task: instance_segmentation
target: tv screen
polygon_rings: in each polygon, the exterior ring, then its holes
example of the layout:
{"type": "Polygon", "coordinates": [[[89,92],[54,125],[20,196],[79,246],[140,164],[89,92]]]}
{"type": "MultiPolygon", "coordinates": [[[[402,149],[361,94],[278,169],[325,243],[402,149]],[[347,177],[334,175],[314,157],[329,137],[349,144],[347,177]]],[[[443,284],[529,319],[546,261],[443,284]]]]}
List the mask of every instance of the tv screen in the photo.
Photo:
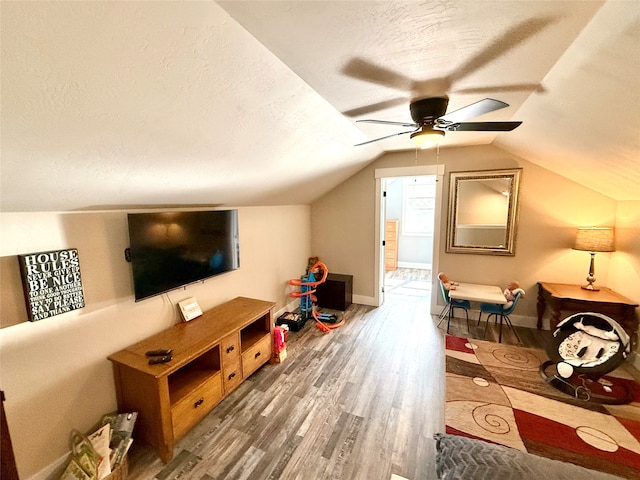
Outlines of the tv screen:
{"type": "Polygon", "coordinates": [[[137,301],[156,295],[239,268],[239,246],[237,210],[205,211],[128,214],[128,224],[135,297],[137,301]]]}

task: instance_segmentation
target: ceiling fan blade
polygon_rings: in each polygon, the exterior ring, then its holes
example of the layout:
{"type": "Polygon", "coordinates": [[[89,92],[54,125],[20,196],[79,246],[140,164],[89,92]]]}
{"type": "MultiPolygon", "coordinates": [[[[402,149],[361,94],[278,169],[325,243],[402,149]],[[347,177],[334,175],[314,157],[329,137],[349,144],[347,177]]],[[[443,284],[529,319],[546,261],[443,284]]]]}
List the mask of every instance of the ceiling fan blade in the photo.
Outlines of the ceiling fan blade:
{"type": "Polygon", "coordinates": [[[466,88],[455,90],[451,93],[470,94],[480,94],[509,92],[532,91],[542,93],[546,91],[545,87],[541,84],[526,83],[524,84],[518,84],[499,86],[494,86],[473,88],[466,88]]]}
{"type": "Polygon", "coordinates": [[[378,124],[393,125],[405,127],[409,127],[418,128],[419,126],[418,124],[411,122],[398,122],[381,120],[367,119],[363,119],[361,120],[356,120],[356,122],[371,123],[378,124]]]}
{"type": "Polygon", "coordinates": [[[439,125],[438,128],[448,131],[512,131],[523,123],[517,120],[516,122],[469,122],[455,123],[448,125],[439,125]]]}
{"type": "Polygon", "coordinates": [[[484,99],[439,117],[440,121],[455,123],[482,115],[509,106],[507,103],[497,100],[489,98],[484,99]]]}
{"type": "Polygon", "coordinates": [[[455,72],[450,75],[450,79],[454,83],[467,76],[494,60],[536,34],[555,21],[555,20],[549,17],[541,17],[527,20],[522,22],[508,30],[499,38],[494,41],[455,72]]]}
{"type": "Polygon", "coordinates": [[[361,58],[354,58],[343,67],[342,72],[354,78],[384,86],[404,91],[410,91],[412,84],[412,80],[400,74],[369,62],[361,58]]]}
{"type": "Polygon", "coordinates": [[[355,146],[359,146],[379,141],[385,139],[400,135],[413,133],[419,130],[420,129],[415,129],[417,130],[407,131],[401,132],[393,134],[367,141],[354,145],[355,146]]]}
{"type": "Polygon", "coordinates": [[[399,105],[406,104],[407,100],[404,98],[396,98],[371,105],[360,107],[343,112],[342,113],[347,116],[351,117],[355,117],[366,114],[371,113],[399,105]]]}

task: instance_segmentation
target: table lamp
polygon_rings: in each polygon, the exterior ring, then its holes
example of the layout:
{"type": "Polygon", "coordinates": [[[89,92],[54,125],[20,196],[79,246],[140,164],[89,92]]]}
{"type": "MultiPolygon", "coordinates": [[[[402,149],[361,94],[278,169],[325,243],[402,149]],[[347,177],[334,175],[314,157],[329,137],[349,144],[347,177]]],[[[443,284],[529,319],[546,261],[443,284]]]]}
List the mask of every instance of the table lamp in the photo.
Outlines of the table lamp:
{"type": "Polygon", "coordinates": [[[590,261],[589,274],[587,278],[587,285],[583,285],[581,288],[592,291],[597,291],[600,289],[593,285],[595,281],[594,272],[594,263],[595,253],[600,252],[610,252],[614,251],[614,236],[612,227],[578,227],[575,243],[572,249],[590,252],[591,257],[590,261]]]}

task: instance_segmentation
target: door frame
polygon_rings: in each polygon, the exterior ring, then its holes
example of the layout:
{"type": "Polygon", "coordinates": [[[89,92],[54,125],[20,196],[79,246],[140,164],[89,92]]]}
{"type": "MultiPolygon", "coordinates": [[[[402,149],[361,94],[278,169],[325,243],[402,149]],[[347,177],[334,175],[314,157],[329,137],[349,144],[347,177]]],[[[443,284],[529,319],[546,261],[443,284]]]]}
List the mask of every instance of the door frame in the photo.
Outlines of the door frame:
{"type": "MultiPolygon", "coordinates": [[[[435,292],[435,281],[436,275],[432,273],[439,271],[440,231],[442,207],[443,186],[445,167],[443,163],[435,165],[396,167],[375,169],[375,240],[374,253],[375,257],[374,280],[374,306],[381,306],[384,302],[383,283],[384,275],[384,251],[382,244],[384,237],[385,213],[383,191],[382,187],[383,179],[396,177],[436,175],[436,190],[434,220],[434,235],[433,239],[431,291],[435,292]]],[[[431,295],[430,313],[437,314],[437,295],[431,295]]]]}

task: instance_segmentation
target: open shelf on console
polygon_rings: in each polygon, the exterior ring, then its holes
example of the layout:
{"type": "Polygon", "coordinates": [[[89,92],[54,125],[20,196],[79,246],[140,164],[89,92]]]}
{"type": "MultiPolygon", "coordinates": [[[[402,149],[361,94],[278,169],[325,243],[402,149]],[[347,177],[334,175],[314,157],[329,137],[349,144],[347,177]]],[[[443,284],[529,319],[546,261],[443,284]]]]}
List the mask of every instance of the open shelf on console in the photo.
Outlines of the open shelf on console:
{"type": "Polygon", "coordinates": [[[170,398],[171,404],[176,404],[209,379],[216,373],[221,371],[219,344],[212,348],[183,366],[168,376],[170,398]]]}
{"type": "Polygon", "coordinates": [[[270,335],[271,331],[270,326],[270,315],[264,315],[242,329],[240,341],[241,347],[241,352],[247,351],[265,337],[265,335],[270,335]]]}

